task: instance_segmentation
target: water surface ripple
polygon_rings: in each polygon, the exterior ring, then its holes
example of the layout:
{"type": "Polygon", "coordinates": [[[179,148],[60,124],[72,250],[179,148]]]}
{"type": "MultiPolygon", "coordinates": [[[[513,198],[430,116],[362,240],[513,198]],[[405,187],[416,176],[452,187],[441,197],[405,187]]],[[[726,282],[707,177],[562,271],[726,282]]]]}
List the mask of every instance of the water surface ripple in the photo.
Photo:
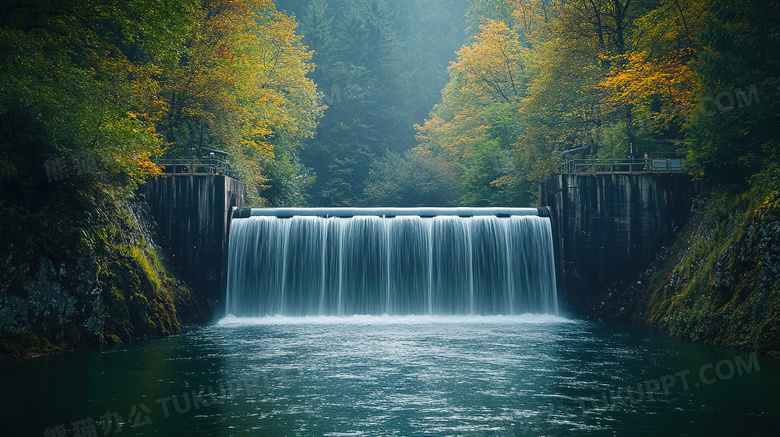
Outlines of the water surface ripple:
{"type": "Polygon", "coordinates": [[[335,436],[368,435],[529,435],[725,435],[729,434],[774,435],[780,424],[780,367],[775,360],[755,359],[746,354],[677,341],[633,327],[570,320],[561,317],[524,315],[471,317],[377,316],[236,319],[229,317],[212,326],[174,337],[93,351],[0,363],[4,390],[0,396],[0,417],[10,435],[44,435],[60,425],[72,436],[91,419],[97,435],[317,435],[335,436]],[[121,434],[118,430],[117,415],[122,418],[121,434]]]}

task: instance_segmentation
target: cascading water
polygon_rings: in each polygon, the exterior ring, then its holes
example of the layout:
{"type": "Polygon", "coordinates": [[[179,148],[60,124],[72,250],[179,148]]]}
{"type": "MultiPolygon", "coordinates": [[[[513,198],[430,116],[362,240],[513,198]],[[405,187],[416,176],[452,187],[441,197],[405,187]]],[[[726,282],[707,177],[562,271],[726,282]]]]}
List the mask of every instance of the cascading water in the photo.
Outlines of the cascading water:
{"type": "Polygon", "coordinates": [[[553,246],[549,219],[528,214],[536,209],[512,210],[523,215],[493,214],[494,210],[471,210],[468,217],[458,216],[455,209],[423,210],[397,209],[351,216],[356,210],[346,213],[333,210],[252,210],[252,216],[232,219],[229,243],[227,290],[227,314],[243,317],[279,315],[292,316],[344,316],[361,314],[380,315],[509,315],[527,313],[558,313],[555,281],[553,246]]]}

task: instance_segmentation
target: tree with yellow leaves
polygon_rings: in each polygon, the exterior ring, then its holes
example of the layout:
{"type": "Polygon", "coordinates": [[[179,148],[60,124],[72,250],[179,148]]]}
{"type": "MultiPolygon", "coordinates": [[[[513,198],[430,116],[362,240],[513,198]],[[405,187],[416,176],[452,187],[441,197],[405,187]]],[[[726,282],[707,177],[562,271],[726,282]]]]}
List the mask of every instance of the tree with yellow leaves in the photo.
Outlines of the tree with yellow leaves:
{"type": "Polygon", "coordinates": [[[461,188],[460,203],[472,205],[485,205],[522,202],[523,192],[511,189],[505,184],[506,176],[515,170],[509,148],[517,140],[514,125],[518,108],[526,93],[527,87],[527,66],[528,50],[524,48],[517,32],[511,29],[503,21],[486,20],[480,27],[480,32],[475,38],[473,44],[465,46],[458,52],[458,60],[449,67],[452,79],[443,92],[443,102],[434,108],[430,117],[422,126],[418,126],[419,153],[445,154],[461,168],[461,188]]]}
{"type": "MultiPolygon", "coordinates": [[[[231,162],[248,186],[249,202],[260,205],[267,202],[265,190],[274,187],[278,196],[283,195],[283,185],[299,168],[286,168],[287,174],[273,174],[290,165],[295,166],[297,148],[301,139],[311,136],[322,111],[315,85],[305,76],[314,68],[308,61],[312,54],[300,43],[301,36],[295,34],[296,24],[293,19],[277,11],[270,0],[205,1],[178,66],[163,81],[162,94],[166,99],[166,111],[158,125],[175,153],[187,156],[204,147],[224,150],[230,153],[231,162]]],[[[287,193],[288,197],[295,197],[295,193],[287,193]]]]}
{"type": "Polygon", "coordinates": [[[700,37],[705,30],[708,13],[704,0],[663,0],[655,7],[634,21],[633,50],[614,56],[610,60],[613,67],[601,84],[605,92],[606,103],[621,107],[632,107],[641,118],[641,129],[635,129],[645,152],[662,152],[673,153],[682,145],[683,133],[682,129],[691,106],[696,79],[692,67],[701,49],[700,37]]]}

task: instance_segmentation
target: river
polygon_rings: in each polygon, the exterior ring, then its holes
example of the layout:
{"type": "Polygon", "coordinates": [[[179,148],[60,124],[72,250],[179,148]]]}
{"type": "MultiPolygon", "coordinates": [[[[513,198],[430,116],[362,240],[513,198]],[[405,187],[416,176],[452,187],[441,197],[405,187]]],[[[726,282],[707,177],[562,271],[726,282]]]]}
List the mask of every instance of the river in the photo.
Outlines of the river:
{"type": "Polygon", "coordinates": [[[454,435],[477,436],[656,435],[775,435],[780,426],[780,365],[779,361],[672,339],[634,326],[575,320],[557,316],[522,315],[518,316],[394,316],[226,318],[212,325],[172,337],[86,351],[1,362],[0,418],[4,435],[71,436],[271,436],[454,435]]]}

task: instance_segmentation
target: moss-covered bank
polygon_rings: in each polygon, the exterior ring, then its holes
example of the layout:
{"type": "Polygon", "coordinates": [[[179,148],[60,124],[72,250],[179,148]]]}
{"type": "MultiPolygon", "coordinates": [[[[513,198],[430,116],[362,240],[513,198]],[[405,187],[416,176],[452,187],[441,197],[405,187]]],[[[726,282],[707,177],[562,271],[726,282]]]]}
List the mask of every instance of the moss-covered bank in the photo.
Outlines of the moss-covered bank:
{"type": "Polygon", "coordinates": [[[16,358],[63,351],[96,347],[138,339],[170,335],[179,332],[184,324],[204,322],[207,314],[201,301],[171,273],[147,206],[141,198],[128,201],[116,201],[104,208],[100,226],[83,229],[85,238],[74,240],[67,237],[78,225],[56,222],[63,239],[58,239],[50,221],[39,217],[32,217],[30,211],[1,204],[3,229],[17,232],[5,241],[0,262],[0,358],[16,358]],[[26,234],[38,232],[38,236],[26,234]]]}
{"type": "Polygon", "coordinates": [[[672,246],[661,255],[655,265],[627,289],[612,289],[593,301],[587,311],[598,318],[615,318],[644,323],[653,328],[678,337],[717,346],[753,351],[770,356],[780,356],[780,195],[779,172],[773,168],[754,178],[749,189],[734,187],[721,188],[702,196],[693,217],[672,246]]]}

